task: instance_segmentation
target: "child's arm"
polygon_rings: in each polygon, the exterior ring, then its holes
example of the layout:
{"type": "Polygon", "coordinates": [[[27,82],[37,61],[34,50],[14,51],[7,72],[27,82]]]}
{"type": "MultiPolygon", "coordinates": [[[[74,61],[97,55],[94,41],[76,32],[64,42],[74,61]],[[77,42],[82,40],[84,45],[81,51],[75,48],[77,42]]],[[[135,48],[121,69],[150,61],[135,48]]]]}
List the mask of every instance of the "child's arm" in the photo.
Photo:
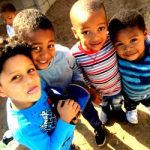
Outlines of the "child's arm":
{"type": "MultiPolygon", "coordinates": [[[[18,142],[19,142],[24,145],[30,149],[37,150],[59,150],[63,147],[65,147],[68,149],[72,141],[74,129],[75,129],[75,125],[70,124],[71,120],[76,116],[80,109],[80,107],[77,103],[72,100],[68,100],[64,101],[60,100],[57,107],[58,111],[60,115],[60,119],[58,119],[58,121],[54,130],[51,134],[48,135],[48,133],[44,132],[41,131],[40,127],[37,127],[37,125],[35,125],[34,129],[33,126],[27,125],[29,127],[24,127],[21,131],[19,130],[17,135],[16,139],[17,138],[18,142]],[[19,139],[18,139],[17,137],[19,137],[19,139]]],[[[49,121],[51,121],[50,119],[49,121]]]]}
{"type": "Polygon", "coordinates": [[[77,81],[84,81],[84,77],[83,76],[82,71],[78,65],[76,60],[74,56],[72,55],[70,51],[69,51],[67,52],[66,53],[66,58],[70,67],[71,69],[72,67],[73,74],[72,78],[72,82],[77,81]]]}
{"type": "Polygon", "coordinates": [[[74,130],[75,129],[75,125],[70,124],[66,122],[61,119],[58,119],[58,121],[56,127],[53,132],[49,135],[47,134],[49,133],[43,132],[40,130],[41,129],[36,127],[31,129],[29,127],[28,129],[18,133],[19,138],[18,141],[20,144],[24,145],[31,150],[56,150],[65,149],[69,149],[70,146],[72,142],[74,130]]]}

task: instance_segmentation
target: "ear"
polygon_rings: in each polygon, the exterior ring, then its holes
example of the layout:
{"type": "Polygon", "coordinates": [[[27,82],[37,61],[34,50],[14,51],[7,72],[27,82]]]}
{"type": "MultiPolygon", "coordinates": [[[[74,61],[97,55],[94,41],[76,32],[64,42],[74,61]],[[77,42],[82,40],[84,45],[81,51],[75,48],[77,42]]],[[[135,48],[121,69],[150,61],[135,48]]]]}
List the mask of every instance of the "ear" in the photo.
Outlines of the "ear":
{"type": "Polygon", "coordinates": [[[144,36],[146,40],[148,33],[148,32],[146,28],[144,31],[144,36]]]}
{"type": "Polygon", "coordinates": [[[4,91],[1,85],[0,86],[0,97],[7,97],[7,96],[4,91]]]}
{"type": "Polygon", "coordinates": [[[71,29],[76,39],[79,40],[79,38],[77,34],[76,29],[73,27],[71,27],[71,29]]]}

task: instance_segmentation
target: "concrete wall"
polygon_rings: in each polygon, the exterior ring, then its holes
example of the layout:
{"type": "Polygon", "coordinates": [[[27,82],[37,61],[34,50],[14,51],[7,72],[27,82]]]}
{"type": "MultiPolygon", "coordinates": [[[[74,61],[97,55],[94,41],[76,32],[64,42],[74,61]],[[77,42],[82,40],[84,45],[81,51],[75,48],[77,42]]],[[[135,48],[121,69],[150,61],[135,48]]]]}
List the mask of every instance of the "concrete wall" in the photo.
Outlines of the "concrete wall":
{"type": "MultiPolygon", "coordinates": [[[[39,9],[44,13],[48,12],[47,11],[56,0],[6,0],[8,1],[4,0],[0,0],[0,8],[2,4],[6,2],[11,2],[16,7],[17,11],[19,11],[26,8],[35,8],[39,9]]],[[[2,24],[2,20],[0,18],[0,24],[2,24]]]]}

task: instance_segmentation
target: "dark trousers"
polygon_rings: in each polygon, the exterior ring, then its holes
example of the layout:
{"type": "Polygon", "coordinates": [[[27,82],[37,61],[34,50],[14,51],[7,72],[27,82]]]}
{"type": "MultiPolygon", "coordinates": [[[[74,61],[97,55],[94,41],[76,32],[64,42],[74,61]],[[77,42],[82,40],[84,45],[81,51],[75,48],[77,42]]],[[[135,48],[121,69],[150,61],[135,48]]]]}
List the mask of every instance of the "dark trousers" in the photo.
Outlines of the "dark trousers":
{"type": "Polygon", "coordinates": [[[125,95],[124,96],[124,105],[126,110],[129,111],[136,109],[137,105],[141,104],[140,103],[147,107],[150,107],[150,98],[148,99],[146,99],[138,101],[134,101],[130,99],[125,95]]]}
{"type": "Polygon", "coordinates": [[[85,119],[89,122],[91,126],[95,129],[99,128],[102,124],[102,123],[99,118],[98,113],[95,109],[91,101],[92,100],[89,100],[82,114],[85,119]]]}

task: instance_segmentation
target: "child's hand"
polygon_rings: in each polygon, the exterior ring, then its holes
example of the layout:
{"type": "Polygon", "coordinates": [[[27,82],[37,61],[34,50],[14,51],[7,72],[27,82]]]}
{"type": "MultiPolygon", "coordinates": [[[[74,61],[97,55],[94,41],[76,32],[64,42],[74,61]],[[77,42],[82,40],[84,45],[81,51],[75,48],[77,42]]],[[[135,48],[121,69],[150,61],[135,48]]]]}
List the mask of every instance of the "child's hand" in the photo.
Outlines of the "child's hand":
{"type": "Polygon", "coordinates": [[[92,102],[96,104],[96,105],[100,105],[100,104],[102,101],[102,96],[98,91],[97,93],[96,89],[92,88],[90,88],[90,91],[92,102]]]}
{"type": "Polygon", "coordinates": [[[60,117],[60,118],[66,122],[70,123],[74,117],[76,117],[80,110],[80,107],[78,103],[73,100],[69,99],[65,100],[66,101],[62,100],[61,100],[58,102],[57,109],[59,113],[60,117]]]}

